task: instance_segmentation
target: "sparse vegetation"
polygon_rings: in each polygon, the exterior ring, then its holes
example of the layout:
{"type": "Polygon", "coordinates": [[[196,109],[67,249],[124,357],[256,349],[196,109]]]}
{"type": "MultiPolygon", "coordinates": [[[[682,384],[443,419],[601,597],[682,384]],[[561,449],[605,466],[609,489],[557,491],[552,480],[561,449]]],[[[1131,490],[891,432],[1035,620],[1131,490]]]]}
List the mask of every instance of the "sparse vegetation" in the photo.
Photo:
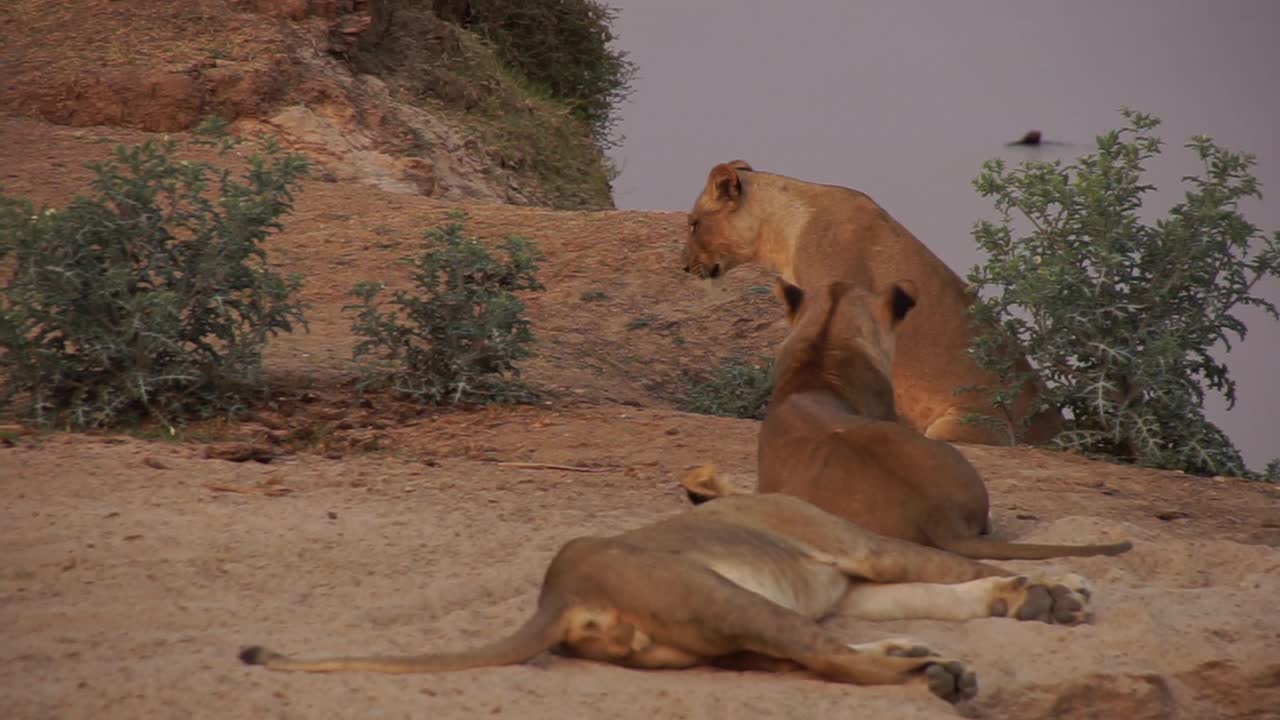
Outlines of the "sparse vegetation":
{"type": "Polygon", "coordinates": [[[1258,281],[1280,272],[1280,232],[1268,236],[1242,217],[1239,202],[1261,196],[1251,171],[1253,156],[1223,149],[1206,136],[1193,137],[1187,145],[1202,163],[1201,173],[1184,179],[1189,189],[1162,219],[1146,224],[1140,216],[1144,196],[1154,187],[1141,181],[1145,163],[1160,152],[1162,141],[1152,133],[1160,122],[1152,116],[1125,110],[1126,127],[1098,137],[1096,151],[1066,166],[1059,162],[1027,162],[1010,171],[999,159],[987,162],[974,185],[982,196],[993,198],[1000,219],[975,224],[974,237],[989,259],[968,276],[982,297],[973,307],[975,319],[999,330],[979,335],[971,352],[1008,382],[995,396],[1007,404],[1020,378],[1011,358],[998,350],[1007,337],[1026,349],[1047,387],[1038,405],[1064,407],[1069,427],[1055,440],[1059,446],[1145,465],[1202,474],[1245,475],[1246,469],[1230,439],[1203,415],[1205,389],[1219,392],[1233,405],[1236,385],[1214,353],[1245,337],[1246,327],[1233,312],[1240,306],[1258,307],[1277,318],[1275,306],[1251,292],[1258,281]]]}
{"type": "Polygon", "coordinates": [[[644,314],[629,320],[626,325],[627,330],[638,330],[650,327],[654,322],[658,320],[657,316],[650,314],[644,314]]]}
{"type": "MultiPolygon", "coordinates": [[[[131,147],[117,146],[111,160],[90,165],[94,173],[93,195],[76,197],[66,207],[35,210],[30,202],[0,195],[0,262],[13,269],[0,301],[0,363],[5,379],[3,398],[6,404],[22,399],[22,416],[39,425],[81,428],[110,427],[154,418],[169,428],[182,420],[235,412],[265,393],[260,354],[268,338],[304,322],[301,303],[295,298],[301,281],[272,272],[261,244],[281,227],[307,163],[299,156],[285,154],[265,140],[259,152],[251,155],[242,178],[205,163],[176,160],[174,142],[149,142],[131,147]]],[[[218,134],[222,125],[213,121],[203,126],[225,151],[236,143],[218,134]]]]}
{"type": "Polygon", "coordinates": [[[362,339],[353,351],[357,360],[371,355],[375,362],[367,363],[360,388],[389,387],[400,395],[427,404],[467,402],[486,403],[528,400],[533,392],[518,381],[517,361],[529,355],[528,345],[534,340],[530,324],[523,316],[524,305],[515,293],[543,289],[536,277],[537,250],[528,240],[509,236],[501,247],[506,260],[494,259],[479,240],[463,236],[464,217],[456,214],[450,223],[426,231],[426,246],[421,256],[401,260],[412,267],[413,292],[396,290],[388,302],[377,299],[385,285],[377,282],[360,282],[350,293],[360,301],[346,308],[357,313],[351,330],[362,339]]]}
{"type": "MultiPolygon", "coordinates": [[[[519,176],[521,189],[559,208],[612,208],[611,184],[615,171],[604,151],[605,145],[591,121],[575,110],[576,105],[552,91],[551,87],[506,60],[512,57],[480,34],[499,34],[499,26],[508,28],[503,36],[514,43],[523,42],[513,23],[523,16],[525,3],[511,3],[508,9],[486,5],[484,25],[477,25],[477,3],[461,3],[456,12],[440,12],[456,22],[442,20],[428,3],[417,0],[393,0],[389,4],[395,20],[377,46],[360,52],[353,59],[361,71],[381,76],[395,90],[420,104],[425,100],[457,118],[495,165],[519,176]]],[[[576,3],[529,2],[529,7],[547,6],[546,20],[561,19],[573,26],[576,3]]],[[[544,27],[528,41],[550,42],[557,37],[555,27],[544,27]]],[[[551,47],[542,54],[525,58],[528,63],[550,62],[551,47]]],[[[601,127],[612,128],[611,113],[601,127]]],[[[571,45],[554,51],[576,52],[571,45]]],[[[607,16],[599,18],[607,32],[607,16]]],[[[574,62],[591,58],[577,55],[574,62]]]]}
{"type": "Polygon", "coordinates": [[[611,25],[618,11],[597,0],[468,0],[461,24],[493,43],[500,59],[543,94],[565,104],[573,115],[590,128],[595,139],[605,148],[615,144],[614,130],[617,122],[617,107],[629,94],[636,69],[623,52],[610,47],[613,37],[611,25]]]}
{"type": "Polygon", "coordinates": [[[773,361],[769,358],[761,357],[752,362],[747,362],[739,358],[731,358],[716,368],[707,380],[689,384],[684,400],[678,406],[685,411],[718,416],[763,419],[773,384],[773,361]]]}
{"type": "Polygon", "coordinates": [[[580,296],[580,301],[585,303],[596,302],[600,302],[605,300],[609,297],[606,292],[597,290],[584,291],[580,296]]]}
{"type": "Polygon", "coordinates": [[[1260,475],[1260,479],[1273,483],[1280,483],[1280,458],[1272,458],[1266,465],[1263,471],[1260,475]]]}

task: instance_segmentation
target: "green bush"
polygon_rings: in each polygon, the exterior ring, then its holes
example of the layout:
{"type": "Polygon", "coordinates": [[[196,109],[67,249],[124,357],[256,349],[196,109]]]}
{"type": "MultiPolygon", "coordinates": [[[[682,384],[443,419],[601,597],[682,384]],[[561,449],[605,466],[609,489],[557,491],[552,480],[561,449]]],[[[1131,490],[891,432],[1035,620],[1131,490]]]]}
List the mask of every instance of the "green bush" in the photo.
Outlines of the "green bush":
{"type": "Polygon", "coordinates": [[[1269,482],[1276,483],[1280,483],[1280,458],[1274,458],[1267,463],[1262,472],[1259,479],[1269,482]]]}
{"type": "MultiPolygon", "coordinates": [[[[497,180],[507,176],[531,202],[565,209],[612,208],[611,183],[617,172],[587,123],[570,112],[567,102],[556,99],[502,59],[496,46],[469,29],[470,0],[447,0],[431,4],[418,0],[388,0],[384,9],[394,19],[374,46],[362,49],[351,59],[360,72],[380,76],[401,101],[443,114],[466,134],[467,153],[481,155],[497,180]]],[[[419,134],[416,151],[431,154],[433,140],[419,134]]]]}
{"type": "Polygon", "coordinates": [[[617,121],[617,107],[629,95],[636,70],[624,52],[610,48],[613,35],[610,26],[618,11],[597,0],[469,0],[461,19],[464,26],[492,42],[502,61],[548,95],[566,104],[572,113],[587,125],[604,148],[614,144],[613,132],[617,121]]]}
{"type": "Polygon", "coordinates": [[[729,359],[716,368],[707,380],[689,384],[686,397],[678,406],[684,411],[718,416],[763,419],[773,384],[773,359],[761,357],[751,364],[740,359],[729,359]]]}
{"type": "Polygon", "coordinates": [[[279,219],[291,210],[293,194],[306,170],[305,161],[264,142],[263,153],[250,156],[243,178],[205,163],[174,160],[174,142],[148,142],[132,147],[116,146],[112,160],[88,165],[94,172],[93,195],[77,197],[64,208],[35,210],[30,202],[0,195],[0,262],[13,269],[0,301],[0,367],[5,377],[3,401],[26,400],[23,417],[38,424],[86,428],[114,426],[151,417],[166,423],[234,411],[266,389],[261,373],[261,351],[268,337],[304,322],[300,303],[294,297],[301,281],[272,272],[261,243],[281,228],[279,219]]]}
{"type": "Polygon", "coordinates": [[[535,274],[539,253],[529,240],[509,236],[503,245],[506,261],[494,259],[477,239],[463,237],[464,219],[460,214],[451,223],[426,231],[426,249],[419,257],[400,259],[413,268],[414,292],[396,290],[387,303],[377,301],[385,284],[367,281],[357,284],[350,293],[361,302],[346,307],[358,313],[351,329],[361,340],[353,351],[356,359],[372,355],[376,362],[368,366],[359,388],[389,386],[399,394],[426,403],[525,401],[533,396],[530,390],[516,381],[519,372],[515,362],[529,355],[527,347],[534,339],[529,322],[522,317],[524,306],[515,292],[542,290],[535,274]]]}
{"type": "Polygon", "coordinates": [[[1162,141],[1151,133],[1160,124],[1156,118],[1125,109],[1126,128],[1097,137],[1096,151],[1066,166],[1059,162],[1026,162],[1010,172],[1000,160],[988,161],[974,184],[981,196],[993,198],[1000,220],[975,224],[974,237],[989,259],[968,275],[981,297],[972,308],[980,329],[971,353],[1008,382],[996,398],[1007,405],[1019,378],[1012,359],[998,350],[1008,336],[1027,351],[1046,387],[1038,407],[1063,407],[1069,427],[1055,440],[1059,446],[1151,466],[1205,474],[1243,475],[1246,471],[1239,453],[1224,433],[1203,416],[1205,389],[1219,392],[1233,405],[1236,387],[1214,352],[1245,336],[1246,328],[1234,313],[1236,306],[1255,306],[1276,317],[1274,305],[1251,292],[1257,281],[1280,270],[1280,232],[1269,237],[1243,218],[1238,205],[1243,199],[1261,197],[1251,172],[1254,156],[1224,150],[1207,137],[1193,137],[1187,145],[1203,165],[1200,174],[1185,178],[1187,194],[1161,219],[1146,223],[1141,215],[1144,195],[1155,188],[1141,181],[1145,163],[1160,152],[1162,141]],[[1014,230],[1015,214],[1023,231],[1014,230]]]}

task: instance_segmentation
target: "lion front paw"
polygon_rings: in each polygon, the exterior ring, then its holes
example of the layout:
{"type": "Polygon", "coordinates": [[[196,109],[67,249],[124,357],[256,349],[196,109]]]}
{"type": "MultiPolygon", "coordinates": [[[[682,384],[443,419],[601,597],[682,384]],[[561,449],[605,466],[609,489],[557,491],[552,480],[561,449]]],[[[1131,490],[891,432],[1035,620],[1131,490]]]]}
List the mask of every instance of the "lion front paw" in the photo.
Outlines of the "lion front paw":
{"type": "Polygon", "coordinates": [[[1086,622],[1090,615],[1090,602],[1092,591],[1087,580],[1078,575],[1070,574],[1064,576],[1041,578],[1033,578],[1025,576],[1006,578],[996,587],[990,606],[991,616],[1010,617],[1020,620],[1036,620],[1044,622],[1068,625],[1086,622]]]}

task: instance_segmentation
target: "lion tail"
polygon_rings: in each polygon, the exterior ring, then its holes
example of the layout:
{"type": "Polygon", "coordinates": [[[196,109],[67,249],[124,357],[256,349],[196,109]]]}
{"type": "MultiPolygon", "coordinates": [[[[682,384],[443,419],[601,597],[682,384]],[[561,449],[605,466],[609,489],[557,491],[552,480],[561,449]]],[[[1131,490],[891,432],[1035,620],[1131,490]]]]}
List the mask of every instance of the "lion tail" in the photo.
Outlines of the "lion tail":
{"type": "Polygon", "coordinates": [[[966,537],[962,538],[949,538],[943,541],[935,541],[939,548],[972,559],[1003,560],[1032,560],[1074,556],[1077,557],[1102,555],[1111,556],[1122,554],[1132,548],[1132,543],[1128,541],[1111,544],[1085,545],[1060,545],[1013,543],[998,541],[980,537],[966,537]]]}
{"type": "Polygon", "coordinates": [[[245,664],[262,666],[274,670],[310,672],[356,671],[388,673],[419,673],[442,672],[522,663],[549,649],[562,640],[566,630],[566,613],[558,603],[550,603],[543,606],[520,628],[510,636],[472,650],[457,652],[401,656],[336,657],[309,659],[294,659],[259,646],[248,647],[241,650],[239,657],[245,664]]]}

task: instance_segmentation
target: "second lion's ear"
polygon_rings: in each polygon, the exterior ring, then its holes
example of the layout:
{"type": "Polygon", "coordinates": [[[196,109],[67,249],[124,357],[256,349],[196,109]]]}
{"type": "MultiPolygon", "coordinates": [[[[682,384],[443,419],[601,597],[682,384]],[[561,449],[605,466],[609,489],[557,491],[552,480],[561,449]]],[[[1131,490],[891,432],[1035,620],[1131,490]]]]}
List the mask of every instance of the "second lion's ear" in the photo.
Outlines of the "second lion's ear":
{"type": "Polygon", "coordinates": [[[885,294],[884,302],[886,307],[886,314],[891,328],[895,328],[916,305],[917,287],[913,281],[904,279],[893,283],[885,294]]]}
{"type": "Polygon", "coordinates": [[[804,299],[804,291],[799,287],[788,282],[779,276],[775,281],[775,295],[783,302],[788,322],[793,324],[804,299]]]}

